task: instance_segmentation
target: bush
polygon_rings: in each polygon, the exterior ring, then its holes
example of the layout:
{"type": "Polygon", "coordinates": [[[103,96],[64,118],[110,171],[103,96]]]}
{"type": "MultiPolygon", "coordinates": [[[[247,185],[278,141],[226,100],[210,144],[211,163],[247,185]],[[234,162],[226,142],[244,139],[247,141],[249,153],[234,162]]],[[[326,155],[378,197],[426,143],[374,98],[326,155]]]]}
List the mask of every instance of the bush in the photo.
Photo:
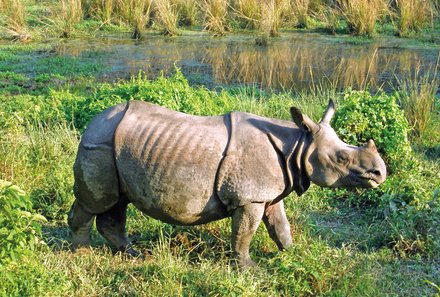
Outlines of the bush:
{"type": "Polygon", "coordinates": [[[412,151],[408,140],[409,126],[403,112],[396,103],[396,96],[381,94],[374,96],[367,92],[348,91],[340,102],[340,106],[333,120],[333,126],[341,138],[349,144],[360,145],[371,138],[375,140],[377,146],[390,169],[386,182],[378,188],[373,190],[356,190],[348,193],[349,202],[362,207],[369,206],[372,214],[371,230],[375,229],[384,235],[382,244],[391,246],[400,256],[416,252],[428,253],[432,250],[438,250],[440,231],[439,225],[440,203],[439,195],[440,183],[440,176],[437,170],[422,160],[417,159],[412,151]]]}
{"type": "Polygon", "coordinates": [[[23,191],[16,186],[6,181],[0,180],[0,266],[8,264],[11,262],[16,262],[26,253],[35,249],[41,242],[39,238],[41,235],[41,227],[40,222],[47,221],[44,217],[38,214],[32,213],[32,205],[30,201],[23,191]]]}
{"type": "Polygon", "coordinates": [[[405,163],[409,158],[411,151],[408,135],[410,128],[403,112],[396,103],[396,96],[391,96],[383,93],[373,96],[368,92],[364,91],[347,91],[333,119],[333,127],[342,140],[353,145],[361,145],[370,139],[374,140],[379,151],[385,159],[388,165],[392,170],[402,165],[402,159],[405,163]]]}

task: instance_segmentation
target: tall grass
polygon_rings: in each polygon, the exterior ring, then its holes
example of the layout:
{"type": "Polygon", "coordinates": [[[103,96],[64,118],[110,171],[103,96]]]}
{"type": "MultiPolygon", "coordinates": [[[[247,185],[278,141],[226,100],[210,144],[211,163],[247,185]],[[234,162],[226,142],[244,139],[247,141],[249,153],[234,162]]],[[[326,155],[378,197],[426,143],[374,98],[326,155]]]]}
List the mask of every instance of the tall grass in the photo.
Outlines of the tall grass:
{"type": "Polygon", "coordinates": [[[196,0],[175,0],[172,2],[174,2],[177,8],[177,12],[179,19],[179,24],[182,25],[188,26],[192,26],[196,25],[198,21],[197,19],[199,15],[199,6],[196,0]]]}
{"type": "Polygon", "coordinates": [[[72,34],[74,30],[75,25],[80,22],[83,18],[83,12],[81,0],[61,0],[61,9],[60,13],[59,20],[55,21],[57,29],[61,31],[61,37],[65,38],[69,38],[72,34]]]}
{"type": "Polygon", "coordinates": [[[340,11],[336,8],[334,8],[330,6],[324,6],[321,12],[320,13],[320,19],[322,19],[325,25],[325,30],[331,34],[336,34],[336,32],[340,25],[340,11]]]}
{"type": "Polygon", "coordinates": [[[112,16],[115,10],[116,6],[116,0],[91,0],[88,6],[85,10],[90,15],[105,24],[106,23],[110,23],[112,19],[112,16]]]}
{"type": "Polygon", "coordinates": [[[419,137],[423,134],[427,127],[434,111],[436,97],[436,93],[440,83],[439,76],[439,59],[433,71],[428,71],[423,74],[419,68],[415,69],[411,79],[403,80],[398,80],[399,86],[399,95],[400,103],[405,113],[406,118],[413,129],[413,134],[415,137],[419,137]]]}
{"type": "Polygon", "coordinates": [[[32,37],[26,22],[26,16],[25,7],[21,0],[0,0],[0,13],[4,13],[5,17],[5,24],[3,29],[7,36],[14,40],[25,41],[29,41],[32,37]]]}
{"type": "Polygon", "coordinates": [[[176,4],[172,3],[172,0],[155,0],[154,3],[154,7],[155,15],[154,13],[155,24],[160,28],[161,32],[165,35],[174,36],[178,34],[178,15],[177,8],[176,4]]]}
{"type": "Polygon", "coordinates": [[[386,0],[337,0],[338,5],[339,4],[342,14],[345,18],[350,31],[355,35],[371,37],[375,34],[375,26],[380,17],[384,15],[388,8],[386,0]]]}
{"type": "Polygon", "coordinates": [[[291,8],[296,18],[297,27],[300,28],[307,28],[308,24],[309,12],[310,0],[291,0],[291,8]]]}
{"type": "Polygon", "coordinates": [[[264,1],[261,5],[262,8],[260,26],[260,32],[263,36],[267,36],[274,37],[279,35],[279,30],[281,23],[283,14],[289,6],[288,7],[289,2],[286,0],[272,0],[270,1],[264,1]]]}
{"type": "Polygon", "coordinates": [[[209,31],[213,33],[214,36],[221,36],[225,34],[228,28],[227,23],[228,4],[228,0],[201,0],[201,7],[204,14],[204,28],[209,31]]]}
{"type": "Polygon", "coordinates": [[[242,24],[242,27],[246,28],[250,28],[252,29],[256,28],[261,20],[261,8],[260,1],[256,0],[236,0],[233,8],[236,15],[242,24]]]}
{"type": "Polygon", "coordinates": [[[140,39],[142,36],[150,17],[151,8],[153,0],[118,0],[118,10],[122,17],[133,29],[132,38],[136,39],[140,39]]]}
{"type": "Polygon", "coordinates": [[[397,24],[399,32],[397,33],[401,36],[408,36],[412,32],[420,32],[425,25],[431,20],[434,13],[434,8],[430,1],[426,0],[396,0],[397,12],[398,20],[397,24]]]}

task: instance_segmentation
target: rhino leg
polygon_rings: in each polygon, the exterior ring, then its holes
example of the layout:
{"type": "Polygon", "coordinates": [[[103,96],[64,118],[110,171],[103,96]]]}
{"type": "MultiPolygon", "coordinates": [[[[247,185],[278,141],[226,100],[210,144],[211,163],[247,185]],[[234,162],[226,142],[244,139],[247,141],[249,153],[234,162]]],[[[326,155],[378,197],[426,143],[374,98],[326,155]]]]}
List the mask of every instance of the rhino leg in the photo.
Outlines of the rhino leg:
{"type": "Polygon", "coordinates": [[[263,217],[264,222],[268,231],[270,237],[277,245],[280,250],[283,250],[292,244],[292,239],[290,231],[290,225],[287,219],[286,213],[285,213],[283,201],[282,200],[277,203],[266,207],[263,217]]]}
{"type": "Polygon", "coordinates": [[[111,244],[113,248],[117,251],[123,252],[135,257],[140,255],[140,253],[134,250],[127,236],[126,231],[126,214],[128,202],[125,200],[121,199],[109,210],[103,213],[97,215],[96,222],[97,229],[100,234],[111,244]]]}
{"type": "Polygon", "coordinates": [[[262,218],[265,206],[264,203],[252,203],[236,208],[232,215],[232,248],[234,256],[238,263],[239,267],[257,266],[251,259],[249,253],[249,249],[252,238],[260,223],[262,218]]]}
{"type": "Polygon", "coordinates": [[[88,212],[76,201],[75,201],[71,208],[71,209],[68,215],[68,223],[70,227],[72,234],[72,250],[76,250],[80,246],[90,246],[90,231],[93,223],[94,215],[88,212]]]}

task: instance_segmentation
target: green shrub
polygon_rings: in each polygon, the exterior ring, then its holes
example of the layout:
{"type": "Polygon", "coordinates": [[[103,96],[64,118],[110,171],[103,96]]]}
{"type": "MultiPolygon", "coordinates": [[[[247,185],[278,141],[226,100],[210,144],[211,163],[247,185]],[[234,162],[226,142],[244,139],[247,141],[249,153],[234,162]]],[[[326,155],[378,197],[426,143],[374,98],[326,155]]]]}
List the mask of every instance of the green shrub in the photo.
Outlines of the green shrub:
{"type": "Polygon", "coordinates": [[[417,158],[411,149],[410,143],[408,140],[409,126],[403,112],[396,103],[396,96],[387,95],[382,93],[374,96],[367,92],[348,91],[340,102],[340,106],[334,117],[333,126],[341,138],[349,144],[360,145],[371,138],[375,140],[377,147],[384,158],[389,169],[389,174],[385,183],[375,190],[355,190],[347,194],[350,203],[364,207],[368,205],[372,214],[371,229],[383,234],[382,245],[392,246],[399,255],[404,255],[416,252],[428,253],[432,250],[438,250],[440,231],[439,225],[440,203],[438,192],[440,188],[440,174],[436,168],[417,158]]]}
{"type": "Polygon", "coordinates": [[[402,160],[408,160],[411,152],[411,148],[408,138],[408,134],[410,130],[409,125],[405,117],[403,112],[396,103],[396,97],[382,93],[374,96],[366,91],[347,91],[342,100],[333,120],[333,127],[342,140],[353,145],[361,145],[370,139],[374,140],[379,151],[385,159],[388,166],[393,169],[402,165],[402,160]]]}
{"type": "Polygon", "coordinates": [[[32,213],[32,205],[29,199],[21,189],[9,182],[0,180],[0,266],[5,265],[11,262],[16,262],[26,253],[35,249],[41,242],[39,238],[41,235],[41,227],[40,222],[47,221],[44,217],[38,214],[32,213]]]}

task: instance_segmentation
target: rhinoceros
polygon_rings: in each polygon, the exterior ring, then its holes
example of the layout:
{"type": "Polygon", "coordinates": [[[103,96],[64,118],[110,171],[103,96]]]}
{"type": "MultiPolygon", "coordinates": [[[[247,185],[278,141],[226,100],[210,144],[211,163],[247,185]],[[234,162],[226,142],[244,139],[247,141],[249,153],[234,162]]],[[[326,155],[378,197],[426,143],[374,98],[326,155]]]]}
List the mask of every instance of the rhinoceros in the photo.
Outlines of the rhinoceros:
{"type": "Polygon", "coordinates": [[[131,101],[108,108],[92,120],[81,139],[74,167],[74,192],[76,199],[69,213],[68,222],[72,232],[72,249],[89,244],[89,234],[94,217],[99,232],[115,250],[137,255],[125,232],[127,204],[131,203],[147,215],[167,223],[182,225],[193,225],[202,224],[232,216],[232,249],[234,257],[241,267],[256,265],[249,256],[250,241],[262,219],[269,234],[280,250],[287,248],[292,242],[289,223],[286,216],[282,199],[294,191],[300,197],[309,187],[312,182],[323,187],[376,187],[386,179],[386,167],[371,139],[362,147],[351,146],[341,141],[329,124],[335,108],[331,99],[320,122],[316,123],[294,106],[290,109],[293,122],[273,119],[236,111],[220,116],[194,116],[170,110],[163,107],[140,101],[131,101]]]}

